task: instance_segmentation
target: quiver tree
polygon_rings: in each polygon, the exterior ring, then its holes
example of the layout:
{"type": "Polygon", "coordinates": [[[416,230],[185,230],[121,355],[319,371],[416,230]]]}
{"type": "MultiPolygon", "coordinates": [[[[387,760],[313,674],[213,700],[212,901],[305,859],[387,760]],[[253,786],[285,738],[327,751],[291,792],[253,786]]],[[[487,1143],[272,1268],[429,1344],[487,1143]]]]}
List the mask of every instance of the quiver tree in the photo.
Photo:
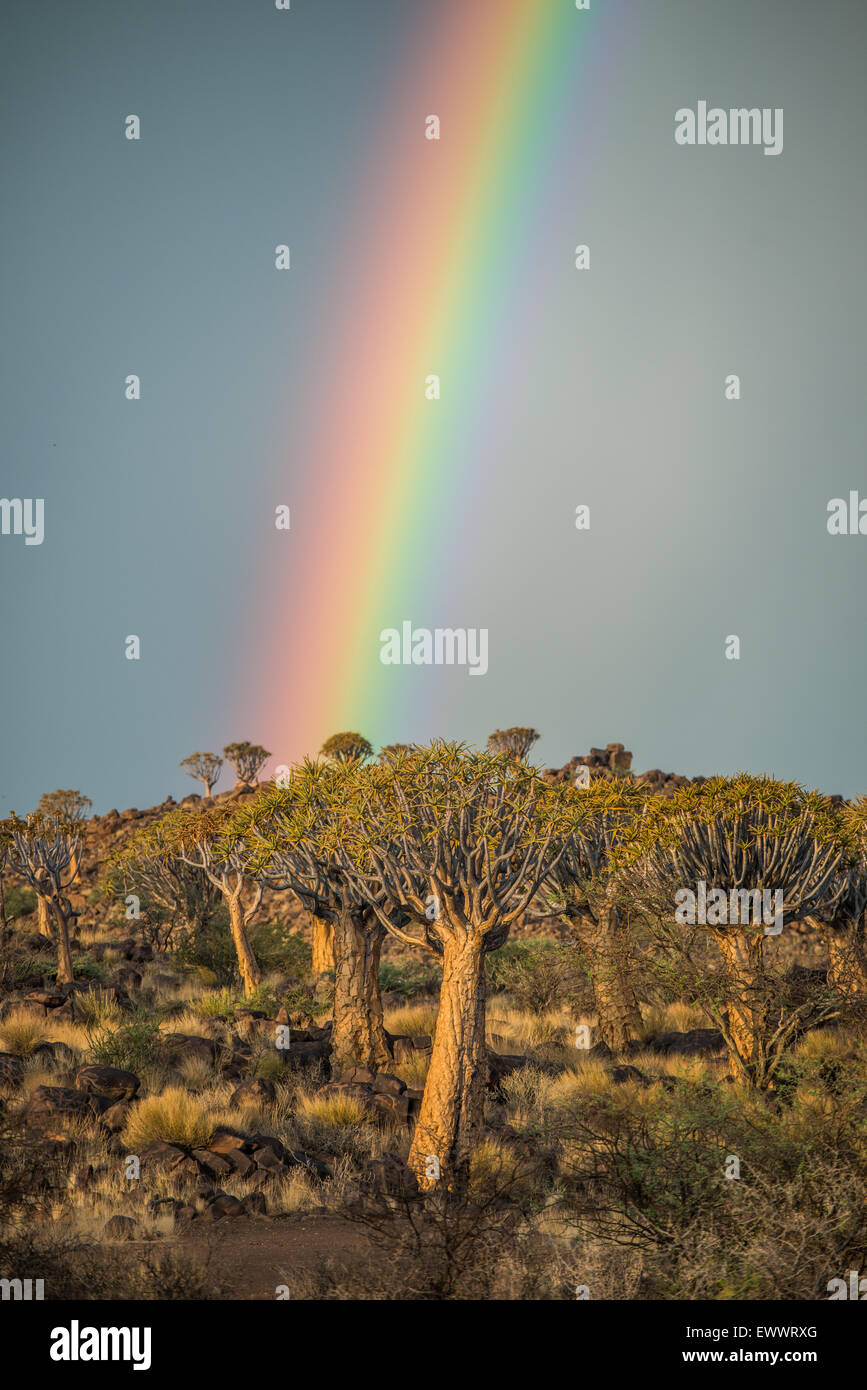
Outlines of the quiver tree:
{"type": "Polygon", "coordinates": [[[245,741],[229,744],[223,750],[223,754],[235,771],[237,781],[247,784],[252,784],[257,780],[258,774],[267,759],[271,756],[270,752],[260,745],[255,745],[245,741]]]}
{"type": "Polygon", "coordinates": [[[379,766],[355,769],[337,841],[343,860],[385,928],[405,943],[440,956],[443,964],[443,981],[431,1063],[408,1161],[422,1187],[460,1188],[466,1181],[470,1154],[482,1124],[487,1065],[485,1029],[485,954],[505,943],[511,924],[520,917],[556,861],[554,801],[540,777],[508,757],[469,753],[460,747],[438,743],[379,766]],[[395,913],[410,918],[405,925],[395,913]]]}
{"type": "Polygon", "coordinates": [[[202,781],[205,786],[205,794],[209,799],[212,794],[212,789],[219,777],[223,764],[223,760],[218,754],[211,752],[195,752],[180,762],[179,766],[194,779],[202,781]]]}
{"type": "Polygon", "coordinates": [[[634,986],[634,951],[620,874],[636,850],[646,799],[639,787],[626,783],[597,783],[582,792],[568,785],[558,789],[569,824],[557,869],[539,895],[553,913],[568,925],[592,985],[600,1039],[615,1052],[641,1037],[642,1018],[634,986]]]}
{"type": "Polygon", "coordinates": [[[333,946],[334,992],[331,1065],[335,1076],[358,1064],[377,1072],[390,1062],[391,1055],[384,1027],[379,982],[379,968],[384,929],[374,907],[383,897],[375,894],[372,904],[344,869],[338,850],[343,805],[347,794],[347,768],[342,765],[307,761],[279,786],[265,787],[255,802],[239,812],[233,824],[248,864],[274,888],[292,891],[313,918],[315,926],[329,929],[333,946]]]}
{"type": "Polygon", "coordinates": [[[362,762],[371,757],[373,752],[372,744],[360,734],[355,732],[342,732],[329,737],[322,746],[320,751],[322,756],[329,760],[341,763],[362,762]]]}
{"type": "Polygon", "coordinates": [[[504,730],[495,730],[489,737],[487,741],[487,752],[494,754],[506,754],[518,760],[525,760],[540,736],[538,732],[531,728],[514,727],[504,730]]]}
{"type": "Polygon", "coordinates": [[[840,894],[838,875],[841,857],[838,820],[826,798],[792,784],[742,774],[732,779],[715,778],[680,789],[669,802],[649,803],[644,828],[649,847],[632,871],[633,888],[654,921],[656,940],[665,947],[660,969],[677,971],[678,961],[690,983],[692,996],[704,1005],[724,1034],[733,1079],[766,1089],[780,1069],[785,1051],[808,1021],[814,1025],[836,1014],[836,1002],[828,992],[793,1004],[773,952],[778,928],[820,912],[831,913],[840,894]],[[710,936],[722,960],[721,977],[696,967],[696,944],[710,936]]]}
{"type": "Polygon", "coordinates": [[[190,868],[199,869],[220,894],[228,911],[230,931],[246,996],[253,995],[263,976],[246,931],[262,901],[264,880],[250,868],[241,842],[233,826],[233,810],[225,807],[189,813],[179,812],[167,818],[172,853],[190,868]]]}
{"type": "Polygon", "coordinates": [[[142,901],[167,911],[173,923],[180,922],[193,937],[212,922],[221,899],[219,890],[200,866],[188,864],[176,852],[175,818],[183,813],[175,812],[135,831],[109,861],[103,883],[106,894],[111,897],[134,898],[127,905],[127,918],[138,920],[142,901]]]}
{"type": "Polygon", "coordinates": [[[81,841],[80,824],[53,818],[46,818],[34,813],[26,821],[13,817],[4,823],[4,838],[9,847],[11,863],[35,892],[41,903],[57,947],[57,984],[72,984],[74,980],[69,934],[69,928],[76,915],[64,890],[68,887],[70,866],[80,851],[81,841]]]}
{"type": "Polygon", "coordinates": [[[829,983],[842,996],[851,1001],[867,1001],[867,797],[862,797],[841,811],[841,824],[844,853],[837,880],[838,892],[823,912],[817,914],[824,932],[829,959],[829,983]]]}
{"type": "Polygon", "coordinates": [[[416,745],[401,743],[395,743],[393,744],[385,745],[380,749],[379,760],[382,763],[386,763],[402,756],[405,754],[415,751],[416,745]]]}
{"type": "MultiPolygon", "coordinates": [[[[53,792],[43,794],[37,805],[36,814],[47,820],[55,820],[66,825],[73,825],[85,820],[92,808],[92,800],[78,790],[70,789],[59,789],[53,792]]],[[[74,884],[78,878],[79,868],[78,854],[74,853],[69,868],[69,885],[74,884]]]]}

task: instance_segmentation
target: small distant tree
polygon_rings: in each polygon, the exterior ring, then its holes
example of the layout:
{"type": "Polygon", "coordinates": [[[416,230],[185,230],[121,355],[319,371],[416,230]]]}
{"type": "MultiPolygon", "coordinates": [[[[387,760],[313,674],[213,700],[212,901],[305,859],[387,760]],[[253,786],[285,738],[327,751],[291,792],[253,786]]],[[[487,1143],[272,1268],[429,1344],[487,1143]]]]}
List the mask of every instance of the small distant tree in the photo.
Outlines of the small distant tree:
{"type": "Polygon", "coordinates": [[[255,745],[245,741],[229,744],[223,750],[224,757],[229,761],[235,772],[237,780],[249,784],[254,783],[262,766],[271,755],[269,751],[260,745],[255,745]]]}
{"type": "Polygon", "coordinates": [[[357,761],[364,761],[372,756],[373,749],[369,741],[360,734],[355,732],[342,732],[329,737],[321,747],[321,755],[330,760],[345,763],[357,761]]]}
{"type": "MultiPolygon", "coordinates": [[[[84,795],[78,790],[66,789],[43,794],[36,808],[36,814],[43,817],[46,821],[55,820],[63,824],[75,824],[86,819],[93,803],[90,798],[84,795]]],[[[78,878],[80,865],[77,854],[74,854],[69,867],[69,884],[74,884],[78,878]]]]}
{"type": "Polygon", "coordinates": [[[212,796],[212,789],[219,777],[223,764],[223,759],[217,754],[210,752],[196,752],[181,761],[178,765],[191,777],[204,783],[207,797],[212,796]]]}
{"type": "Polygon", "coordinates": [[[36,814],[46,820],[55,820],[65,824],[73,824],[85,819],[92,806],[92,800],[77,790],[59,790],[43,794],[36,808],[36,814]]]}
{"type": "Polygon", "coordinates": [[[74,980],[69,934],[69,928],[76,916],[65,891],[69,886],[70,863],[80,850],[81,836],[79,823],[45,818],[34,813],[25,820],[13,817],[4,824],[3,838],[8,845],[12,864],[44,904],[46,920],[53,925],[52,935],[57,945],[57,984],[72,984],[74,980]]]}
{"type": "Polygon", "coordinates": [[[495,730],[489,737],[487,743],[487,752],[494,754],[505,754],[522,761],[526,759],[540,736],[538,732],[531,728],[514,727],[504,730],[495,730]]]}
{"type": "Polygon", "coordinates": [[[363,894],[387,930],[406,943],[443,957],[443,982],[431,1063],[408,1161],[422,1188],[461,1189],[467,1181],[469,1158],[482,1124],[487,1059],[485,1031],[485,954],[505,943],[512,923],[524,913],[546,875],[556,866],[561,816],[551,790],[536,773],[507,756],[471,753],[456,745],[435,744],[390,764],[352,768],[335,845],[363,894]]]}

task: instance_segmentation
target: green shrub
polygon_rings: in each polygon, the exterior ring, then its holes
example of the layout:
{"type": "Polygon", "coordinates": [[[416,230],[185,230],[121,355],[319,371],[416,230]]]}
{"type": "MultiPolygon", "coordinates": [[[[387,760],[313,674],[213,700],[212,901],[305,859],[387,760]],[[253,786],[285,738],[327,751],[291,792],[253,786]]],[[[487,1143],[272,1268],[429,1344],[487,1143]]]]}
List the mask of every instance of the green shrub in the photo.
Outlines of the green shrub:
{"type": "Polygon", "coordinates": [[[379,984],[382,992],[396,994],[406,999],[410,999],[416,995],[431,992],[437,988],[441,979],[440,973],[433,967],[425,962],[413,962],[399,966],[389,961],[383,961],[379,968],[379,984]]]}
{"type": "Polygon", "coordinates": [[[29,915],[36,911],[37,903],[36,893],[28,887],[13,886],[5,889],[4,898],[7,923],[11,925],[19,918],[29,915]]]}
{"type": "Polygon", "coordinates": [[[508,993],[519,1007],[541,1014],[557,1006],[566,999],[574,985],[574,969],[566,950],[546,937],[524,941],[513,941],[488,955],[486,961],[487,975],[491,988],[508,993]]]}
{"type": "Polygon", "coordinates": [[[87,1049],[93,1062],[116,1067],[138,1073],[154,1061],[160,1038],[160,1029],[158,1020],[141,1016],[115,1027],[107,1026],[86,1031],[87,1049]]]}

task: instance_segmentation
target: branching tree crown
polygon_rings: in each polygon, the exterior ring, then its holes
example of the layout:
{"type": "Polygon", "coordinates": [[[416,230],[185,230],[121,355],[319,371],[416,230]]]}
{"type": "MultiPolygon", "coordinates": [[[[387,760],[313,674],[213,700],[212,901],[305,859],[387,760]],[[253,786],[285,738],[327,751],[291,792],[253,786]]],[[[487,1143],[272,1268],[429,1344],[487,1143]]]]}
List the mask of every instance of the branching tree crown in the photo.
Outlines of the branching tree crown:
{"type": "Polygon", "coordinates": [[[178,916],[191,927],[203,925],[211,918],[219,900],[219,892],[200,867],[188,864],[176,854],[176,817],[185,813],[175,812],[135,831],[121,848],[110,857],[103,883],[106,896],[120,896],[134,892],[178,916]]]}
{"type": "Polygon", "coordinates": [[[510,926],[526,908],[562,847],[557,840],[567,824],[562,803],[536,773],[508,756],[469,752],[464,746],[439,742],[395,757],[385,764],[354,769],[338,819],[335,848],[390,931],[414,944],[440,953],[451,928],[471,923],[485,940],[485,950],[501,945],[510,926]],[[383,891],[390,901],[405,910],[422,929],[422,935],[411,936],[396,927],[380,904],[383,891]]]}
{"type": "Polygon", "coordinates": [[[660,905],[673,902],[673,893],[701,880],[727,890],[783,890],[785,920],[796,920],[819,910],[830,910],[837,893],[833,883],[842,858],[840,815],[826,797],[795,784],[743,773],[731,778],[717,777],[679,789],[669,801],[650,801],[642,828],[649,849],[637,870],[642,891],[660,905]]]}
{"type": "Polygon", "coordinates": [[[206,795],[210,797],[212,789],[219,777],[223,764],[223,760],[218,754],[211,752],[195,752],[180,762],[179,766],[189,775],[196,780],[200,780],[204,783],[206,790],[206,795]]]}
{"type": "Polygon", "coordinates": [[[495,730],[489,737],[487,743],[487,752],[494,754],[504,753],[521,760],[526,759],[540,736],[538,732],[531,728],[514,727],[504,730],[495,730]]]}
{"type": "Polygon", "coordinates": [[[254,783],[261,768],[271,755],[264,747],[244,741],[230,744],[223,749],[224,756],[229,762],[235,771],[237,779],[246,783],[254,783]]]}
{"type": "Polygon", "coordinates": [[[364,761],[372,756],[373,749],[369,741],[360,734],[355,732],[343,732],[330,736],[321,747],[321,753],[323,757],[342,763],[364,761]]]}
{"type": "Polygon", "coordinates": [[[67,825],[85,819],[93,804],[92,800],[77,790],[60,790],[43,794],[37,805],[36,814],[47,820],[55,820],[67,825]]]}

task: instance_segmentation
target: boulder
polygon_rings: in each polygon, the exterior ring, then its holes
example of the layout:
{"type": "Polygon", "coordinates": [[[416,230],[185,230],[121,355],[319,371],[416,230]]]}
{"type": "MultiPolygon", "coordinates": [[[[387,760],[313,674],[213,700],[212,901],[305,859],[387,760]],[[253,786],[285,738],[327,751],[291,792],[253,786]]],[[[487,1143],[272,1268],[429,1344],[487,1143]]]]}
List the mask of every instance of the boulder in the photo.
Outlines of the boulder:
{"type": "Polygon", "coordinates": [[[93,1096],[76,1089],[41,1085],[35,1089],[25,1110],[23,1120],[26,1128],[40,1130],[46,1138],[66,1138],[66,1131],[72,1123],[94,1119],[97,1112],[93,1096]]]}
{"type": "Polygon", "coordinates": [[[137,1221],[133,1218],[114,1214],[105,1224],[103,1231],[104,1237],[109,1240],[126,1240],[135,1238],[137,1226],[137,1221]]]}
{"type": "Polygon", "coordinates": [[[15,1085],[20,1081],[24,1071],[24,1061],[20,1057],[0,1051],[0,1084],[15,1085]]]}
{"type": "Polygon", "coordinates": [[[696,1028],[685,1032],[671,1031],[657,1036],[649,1045],[652,1050],[667,1055],[696,1056],[709,1056],[722,1050],[726,1044],[720,1031],[710,1028],[696,1028]]]}
{"type": "Polygon", "coordinates": [[[188,1158],[186,1150],[179,1146],[165,1141],[157,1140],[151,1142],[144,1147],[139,1155],[142,1165],[146,1163],[151,1166],[166,1168],[175,1168],[188,1158]]]}
{"type": "Polygon", "coordinates": [[[245,1082],[234,1091],[231,1097],[230,1104],[234,1106],[260,1106],[274,1103],[276,1099],[276,1088],[270,1080],[263,1078],[255,1078],[249,1081],[245,1082]]]}
{"type": "Polygon", "coordinates": [[[133,1099],[139,1090],[140,1080],[135,1074],[119,1068],[96,1064],[91,1064],[78,1069],[75,1078],[76,1089],[93,1094],[100,1094],[109,1098],[111,1102],[125,1101],[133,1099]]]}
{"type": "Polygon", "coordinates": [[[114,1134],[120,1133],[124,1128],[127,1122],[131,1108],[129,1101],[122,1100],[112,1104],[101,1114],[102,1123],[114,1134]]]}

